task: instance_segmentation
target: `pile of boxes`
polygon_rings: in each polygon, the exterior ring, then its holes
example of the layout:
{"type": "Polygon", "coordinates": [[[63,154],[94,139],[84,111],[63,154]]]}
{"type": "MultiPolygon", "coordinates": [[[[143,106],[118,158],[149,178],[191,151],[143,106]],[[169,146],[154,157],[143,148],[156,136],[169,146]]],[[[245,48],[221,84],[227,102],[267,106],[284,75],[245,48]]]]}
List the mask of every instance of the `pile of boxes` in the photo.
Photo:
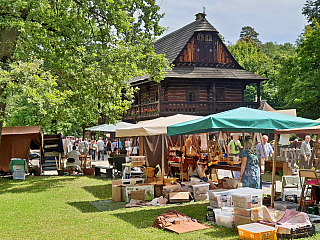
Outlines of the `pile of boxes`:
{"type": "Polygon", "coordinates": [[[163,181],[148,183],[144,183],[144,179],[142,178],[130,178],[132,179],[127,179],[113,180],[112,183],[112,199],[115,203],[120,201],[125,202],[130,202],[130,198],[131,199],[146,201],[151,201],[153,198],[162,196],[161,195],[162,190],[163,186],[163,181]]]}

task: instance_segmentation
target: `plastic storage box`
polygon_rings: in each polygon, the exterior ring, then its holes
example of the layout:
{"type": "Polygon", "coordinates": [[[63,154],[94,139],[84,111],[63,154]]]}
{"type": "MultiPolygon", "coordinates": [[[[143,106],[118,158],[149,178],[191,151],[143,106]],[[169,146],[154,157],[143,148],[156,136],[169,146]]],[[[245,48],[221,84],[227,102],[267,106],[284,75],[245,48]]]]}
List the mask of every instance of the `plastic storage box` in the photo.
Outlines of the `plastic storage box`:
{"type": "Polygon", "coordinates": [[[210,184],[208,183],[203,183],[205,184],[190,185],[190,188],[193,195],[195,201],[207,200],[209,198],[208,193],[210,184]]]}
{"type": "Polygon", "coordinates": [[[22,169],[15,169],[13,173],[13,180],[25,180],[25,171],[24,169],[20,170],[22,169]]]}
{"type": "Polygon", "coordinates": [[[129,179],[122,179],[122,184],[126,185],[131,186],[135,184],[143,184],[145,179],[141,178],[131,178],[129,179]]]}
{"type": "Polygon", "coordinates": [[[299,206],[300,205],[295,203],[283,201],[275,201],[274,204],[274,209],[285,211],[286,209],[295,210],[295,212],[298,208],[299,206]]]}
{"type": "Polygon", "coordinates": [[[242,216],[251,218],[251,211],[253,210],[249,209],[243,208],[234,207],[234,214],[242,216]]]}
{"type": "Polygon", "coordinates": [[[234,227],[234,218],[232,214],[227,212],[217,211],[215,211],[215,215],[216,225],[224,227],[230,228],[234,227]]]}
{"type": "Polygon", "coordinates": [[[282,193],[283,197],[282,196],[283,201],[288,201],[290,200],[294,202],[298,203],[299,200],[301,195],[301,190],[289,189],[284,189],[283,194],[282,193]]]}
{"type": "Polygon", "coordinates": [[[236,207],[242,208],[246,208],[248,209],[252,208],[259,207],[262,205],[262,200],[263,190],[258,189],[246,188],[239,188],[241,189],[236,189],[231,191],[233,205],[236,207]]]}
{"type": "Polygon", "coordinates": [[[276,240],[277,238],[277,232],[275,228],[273,227],[268,226],[256,223],[251,223],[253,224],[239,225],[238,228],[239,239],[261,240],[276,240]]]}
{"type": "Polygon", "coordinates": [[[231,190],[219,189],[217,190],[209,190],[208,194],[209,194],[210,205],[214,207],[231,207],[232,205],[231,190]]]}
{"type": "Polygon", "coordinates": [[[251,217],[246,217],[234,214],[234,222],[236,228],[238,226],[241,225],[253,223],[253,220],[252,222],[251,217]]]}

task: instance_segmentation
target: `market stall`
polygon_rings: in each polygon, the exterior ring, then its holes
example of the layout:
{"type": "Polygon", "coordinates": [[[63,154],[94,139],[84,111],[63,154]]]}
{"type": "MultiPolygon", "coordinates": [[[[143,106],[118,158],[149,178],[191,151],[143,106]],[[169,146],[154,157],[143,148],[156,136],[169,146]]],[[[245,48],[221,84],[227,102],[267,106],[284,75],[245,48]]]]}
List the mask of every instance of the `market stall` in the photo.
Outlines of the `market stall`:
{"type": "Polygon", "coordinates": [[[42,134],[40,126],[26,126],[24,127],[3,127],[2,132],[0,152],[0,171],[6,172],[10,171],[9,165],[12,158],[18,158],[25,159],[28,163],[29,157],[30,149],[42,149],[42,134]]]}
{"type": "MultiPolygon", "coordinates": [[[[317,153],[317,152],[320,148],[319,149],[319,144],[317,144],[320,136],[320,126],[315,126],[311,127],[307,127],[291,129],[280,130],[276,130],[274,131],[276,139],[278,135],[285,134],[313,134],[317,135],[316,140],[316,144],[314,144],[313,149],[311,156],[311,160],[313,160],[317,153]]],[[[275,184],[275,169],[273,169],[272,174],[272,184],[275,184]]],[[[315,170],[319,170],[318,168],[318,164],[316,162],[315,170]]],[[[274,194],[274,192],[272,192],[272,197],[274,194]]],[[[317,175],[316,176],[317,178],[317,175]]]]}
{"type": "MultiPolygon", "coordinates": [[[[320,124],[318,121],[302,118],[271,112],[270,112],[242,107],[236,109],[211,115],[198,119],[182,123],[169,126],[167,132],[168,136],[175,135],[180,135],[200,133],[205,133],[217,131],[232,132],[272,133],[276,130],[283,129],[292,129],[304,127],[312,127],[320,124]]],[[[273,163],[273,172],[275,168],[276,153],[274,154],[273,163]]],[[[278,142],[277,137],[275,137],[275,152],[277,151],[276,147],[278,142]]],[[[272,183],[272,194],[274,191],[274,186],[272,183]]]]}
{"type": "MultiPolygon", "coordinates": [[[[128,127],[122,128],[116,130],[116,137],[142,136],[146,137],[155,136],[154,141],[150,141],[149,144],[146,144],[149,149],[149,155],[147,152],[146,157],[147,161],[151,161],[148,156],[152,154],[154,159],[161,156],[161,166],[164,173],[165,159],[165,137],[167,133],[167,126],[184,122],[201,118],[200,116],[186,115],[178,114],[172,116],[166,117],[162,117],[144,122],[133,125],[128,127]],[[157,148],[162,152],[156,156],[155,153],[156,146],[162,146],[157,148]],[[159,139],[161,136],[161,145],[159,139]],[[155,142],[159,142],[159,144],[155,144],[155,142]]],[[[153,161],[154,166],[157,161],[153,161]]]]}

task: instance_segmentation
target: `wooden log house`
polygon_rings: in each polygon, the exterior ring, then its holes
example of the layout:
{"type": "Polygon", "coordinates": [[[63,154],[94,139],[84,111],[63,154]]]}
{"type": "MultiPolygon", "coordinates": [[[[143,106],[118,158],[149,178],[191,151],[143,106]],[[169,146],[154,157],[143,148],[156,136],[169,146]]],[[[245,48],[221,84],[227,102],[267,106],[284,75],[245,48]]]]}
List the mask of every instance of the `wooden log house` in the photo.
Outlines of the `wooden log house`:
{"type": "Polygon", "coordinates": [[[142,120],[152,119],[157,117],[166,116],[177,114],[208,115],[244,106],[257,109],[260,105],[260,82],[267,79],[263,77],[244,70],[236,61],[220,38],[217,31],[207,20],[204,13],[197,13],[195,21],[161,38],[155,42],[155,51],[159,54],[165,54],[169,64],[174,64],[173,70],[165,72],[165,79],[159,83],[154,82],[150,76],[140,77],[133,78],[130,82],[133,86],[139,86],[139,90],[135,97],[135,101],[130,109],[123,117],[123,121],[136,122],[142,120]],[[248,84],[257,84],[257,102],[244,102],[244,90],[248,84]]]}

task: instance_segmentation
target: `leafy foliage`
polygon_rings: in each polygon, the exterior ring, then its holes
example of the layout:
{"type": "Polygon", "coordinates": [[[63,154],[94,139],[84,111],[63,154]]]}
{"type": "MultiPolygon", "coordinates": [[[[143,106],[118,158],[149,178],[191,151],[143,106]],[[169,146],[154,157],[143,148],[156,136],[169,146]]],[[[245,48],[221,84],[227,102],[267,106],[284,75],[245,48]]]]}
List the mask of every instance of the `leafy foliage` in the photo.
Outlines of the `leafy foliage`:
{"type": "Polygon", "coordinates": [[[318,21],[319,23],[320,19],[320,1],[318,0],[307,0],[302,9],[302,14],[305,15],[309,23],[314,27],[314,20],[318,21]]]}
{"type": "Polygon", "coordinates": [[[240,33],[240,40],[248,42],[256,43],[257,44],[261,44],[261,42],[258,37],[259,35],[260,34],[256,32],[253,27],[249,26],[243,26],[240,33]]]}
{"type": "Polygon", "coordinates": [[[297,108],[301,116],[312,118],[319,118],[320,104],[320,81],[319,77],[320,69],[320,52],[316,49],[320,49],[320,25],[316,20],[314,23],[314,28],[307,26],[299,41],[297,53],[293,56],[283,59],[281,71],[280,70],[278,85],[280,94],[286,101],[288,107],[297,108]]]}
{"type": "MultiPolygon", "coordinates": [[[[39,123],[48,131],[59,129],[69,130],[75,124],[79,127],[98,123],[98,121],[113,122],[121,118],[122,114],[130,107],[135,89],[130,86],[127,81],[135,76],[142,76],[149,74],[154,77],[154,81],[160,81],[163,77],[162,70],[168,67],[164,56],[158,55],[154,52],[153,44],[155,37],[161,35],[164,29],[157,24],[163,15],[158,13],[159,7],[153,0],[95,1],[64,0],[60,1],[38,0],[23,0],[19,1],[9,0],[0,0],[0,36],[5,36],[0,47],[0,56],[2,69],[10,72],[10,62],[16,61],[28,63],[31,56],[43,60],[43,71],[49,71],[54,76],[56,85],[42,86],[51,88],[53,93],[64,97],[63,102],[58,102],[59,107],[54,107],[55,114],[41,114],[44,120],[39,123]]],[[[11,100],[9,111],[14,109],[15,113],[8,116],[8,124],[37,124],[39,120],[33,122],[31,117],[25,118],[28,114],[38,112],[40,100],[34,103],[28,98],[35,97],[12,93],[17,101],[14,108],[11,100]],[[25,116],[17,118],[19,112],[25,116]]]]}

